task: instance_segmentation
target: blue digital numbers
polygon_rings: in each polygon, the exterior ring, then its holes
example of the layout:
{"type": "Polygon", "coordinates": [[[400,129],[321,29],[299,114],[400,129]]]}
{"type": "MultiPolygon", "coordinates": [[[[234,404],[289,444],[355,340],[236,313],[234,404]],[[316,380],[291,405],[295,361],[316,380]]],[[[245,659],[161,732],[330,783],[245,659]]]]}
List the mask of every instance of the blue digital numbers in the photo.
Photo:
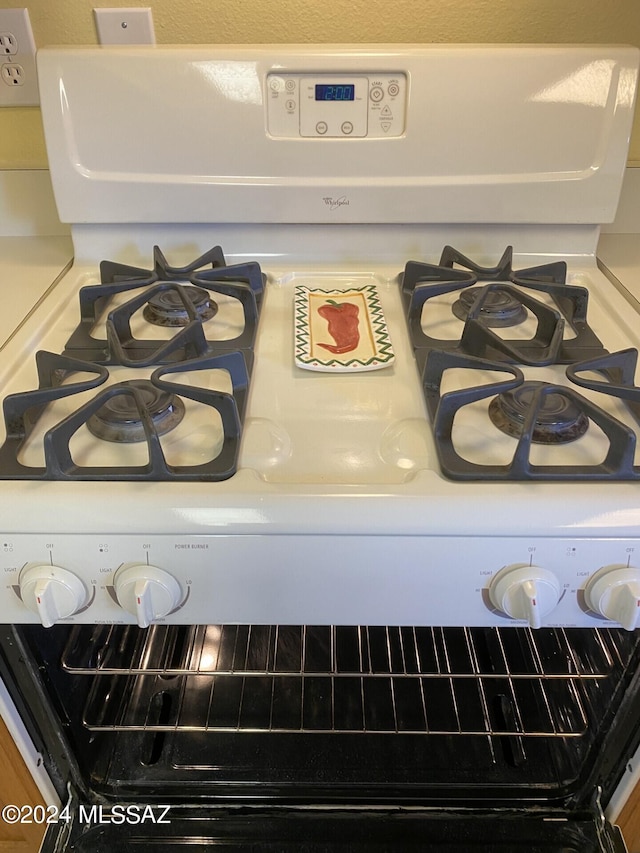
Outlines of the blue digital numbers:
{"type": "Polygon", "coordinates": [[[355,101],[355,84],[315,84],[315,101],[355,101]]]}

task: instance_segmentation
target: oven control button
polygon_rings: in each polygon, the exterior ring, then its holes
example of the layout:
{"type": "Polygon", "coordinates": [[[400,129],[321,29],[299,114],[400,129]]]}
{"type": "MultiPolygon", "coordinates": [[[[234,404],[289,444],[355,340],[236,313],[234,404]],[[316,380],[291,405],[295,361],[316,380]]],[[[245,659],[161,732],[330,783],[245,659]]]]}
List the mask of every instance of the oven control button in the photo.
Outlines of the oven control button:
{"type": "Polygon", "coordinates": [[[627,630],[634,630],[640,622],[640,569],[623,564],[613,564],[601,568],[590,578],[585,589],[585,599],[591,610],[609,620],[617,623],[627,630]]]}
{"type": "Polygon", "coordinates": [[[561,593],[560,582],[552,572],[537,566],[526,564],[515,564],[504,567],[492,580],[489,589],[489,596],[492,603],[500,612],[512,618],[527,621],[532,629],[541,627],[543,618],[553,610],[559,602],[561,593]]]}
{"type": "Polygon", "coordinates": [[[114,580],[115,593],[120,606],[135,616],[138,624],[142,628],[148,627],[152,622],[169,614],[179,606],[183,598],[182,590],[178,581],[167,571],[152,565],[134,563],[123,565],[116,573],[114,580]]]}
{"type": "Polygon", "coordinates": [[[38,615],[44,627],[50,627],[60,620],[69,617],[84,607],[88,600],[87,591],[82,581],[74,574],[66,569],[57,566],[44,564],[32,564],[25,567],[20,575],[19,582],[21,599],[27,607],[38,615]]]}

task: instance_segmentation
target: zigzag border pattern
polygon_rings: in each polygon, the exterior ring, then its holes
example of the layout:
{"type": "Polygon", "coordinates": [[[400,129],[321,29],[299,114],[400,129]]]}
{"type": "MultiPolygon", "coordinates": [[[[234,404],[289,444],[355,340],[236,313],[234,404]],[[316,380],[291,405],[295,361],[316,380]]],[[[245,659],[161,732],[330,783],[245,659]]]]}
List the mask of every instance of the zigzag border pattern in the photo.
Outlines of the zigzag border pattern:
{"type": "Polygon", "coordinates": [[[340,290],[328,290],[321,288],[310,288],[298,284],[295,289],[294,306],[295,346],[295,361],[298,366],[309,369],[324,370],[333,368],[347,372],[350,368],[355,371],[375,369],[385,367],[393,363],[395,356],[388,332],[377,289],[374,285],[367,285],[340,290]],[[311,356],[310,324],[309,319],[309,294],[320,293],[328,296],[340,296],[350,292],[364,294],[371,322],[377,354],[368,360],[354,358],[347,361],[338,358],[320,359],[311,356]]]}

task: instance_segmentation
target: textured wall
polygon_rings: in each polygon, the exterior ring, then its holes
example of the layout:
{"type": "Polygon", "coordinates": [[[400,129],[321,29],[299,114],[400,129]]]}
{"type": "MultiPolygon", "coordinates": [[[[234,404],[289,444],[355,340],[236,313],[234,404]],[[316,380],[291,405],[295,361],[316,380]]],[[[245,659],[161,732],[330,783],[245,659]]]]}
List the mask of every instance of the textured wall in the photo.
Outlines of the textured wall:
{"type": "MultiPolygon", "coordinates": [[[[640,0],[617,0],[611,4],[597,0],[460,0],[451,3],[444,0],[368,0],[232,0],[153,0],[152,7],[158,43],[226,43],[393,42],[406,43],[455,42],[626,43],[640,46],[640,0]]],[[[31,0],[28,6],[37,45],[96,43],[92,10],[101,0],[31,0]]],[[[0,110],[0,168],[46,168],[46,155],[38,109],[5,109],[0,110]]],[[[640,166],[640,117],[636,119],[630,161],[640,166]]],[[[103,0],[101,6],[134,6],[134,0],[103,0]]],[[[19,6],[17,0],[0,0],[0,8],[19,6]]]]}

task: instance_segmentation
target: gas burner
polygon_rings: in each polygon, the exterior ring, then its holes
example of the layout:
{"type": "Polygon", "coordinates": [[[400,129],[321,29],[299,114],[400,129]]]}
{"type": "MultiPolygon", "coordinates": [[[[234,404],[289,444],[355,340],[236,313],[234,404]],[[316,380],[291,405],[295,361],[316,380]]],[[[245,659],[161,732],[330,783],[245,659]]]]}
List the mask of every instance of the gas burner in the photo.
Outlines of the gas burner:
{"type": "Polygon", "coordinates": [[[566,284],[566,262],[556,262],[513,271],[511,245],[506,249],[497,265],[492,267],[480,266],[450,246],[445,246],[438,265],[409,260],[399,278],[411,340],[420,369],[424,366],[427,352],[431,349],[459,352],[478,357],[486,357],[511,363],[541,366],[557,363],[567,364],[603,355],[606,350],[587,322],[588,290],[583,287],[566,284]],[[427,322],[436,300],[453,295],[457,298],[452,307],[453,314],[464,322],[458,339],[442,339],[431,336],[423,327],[423,314],[427,322]],[[491,328],[517,326],[530,316],[536,324],[532,338],[522,340],[522,335],[512,340],[495,334],[491,328]],[[565,327],[569,327],[573,334],[565,337],[565,327]]]}
{"type": "Polygon", "coordinates": [[[100,263],[101,283],[82,287],[79,293],[80,322],[67,342],[65,352],[72,357],[101,364],[128,363],[134,365],[158,363],[203,355],[208,351],[252,350],[266,278],[257,262],[248,262],[228,265],[221,248],[217,246],[182,268],[169,265],[161,250],[155,246],[153,269],[143,269],[109,261],[100,263]],[[244,331],[235,339],[216,340],[214,329],[204,334],[201,324],[215,316],[218,310],[215,294],[236,298],[241,304],[244,316],[244,331]],[[176,329],[176,343],[181,343],[181,331],[189,329],[186,348],[167,344],[166,337],[155,340],[138,340],[132,336],[129,326],[129,307],[135,302],[136,310],[142,309],[142,317],[155,326],[176,329]],[[113,316],[118,330],[109,327],[113,316]],[[124,305],[120,301],[130,294],[131,299],[124,305]],[[124,336],[114,346],[114,341],[121,332],[124,336]]]}
{"type": "MultiPolygon", "coordinates": [[[[543,395],[541,403],[536,412],[535,421],[530,442],[540,444],[560,444],[572,442],[584,435],[589,426],[589,420],[579,406],[574,397],[569,397],[559,390],[543,395]]],[[[500,430],[508,435],[518,438],[523,434],[527,415],[535,401],[539,390],[545,387],[545,383],[537,381],[526,381],[516,388],[499,395],[492,400],[488,410],[490,419],[500,430]]]]}
{"type": "Polygon", "coordinates": [[[104,366],[45,351],[37,351],[38,388],[9,395],[2,401],[6,438],[0,449],[0,479],[91,481],[218,481],[228,479],[236,472],[249,380],[245,353],[238,351],[206,356],[156,368],[149,377],[122,381],[108,386],[109,370],[104,366]],[[176,465],[168,462],[160,438],[189,416],[189,401],[193,401],[201,412],[209,410],[214,421],[219,424],[222,439],[220,447],[211,447],[211,458],[176,465]],[[70,445],[76,433],[85,426],[95,436],[108,442],[127,443],[146,442],[149,460],[143,465],[117,464],[83,464],[74,459],[70,445]],[[84,398],[73,411],[47,428],[43,439],[44,465],[31,465],[21,459],[21,453],[40,420],[56,402],[94,390],[98,392],[88,400],[84,398]],[[207,376],[219,371],[226,373],[231,387],[230,392],[207,387],[207,376]],[[197,375],[202,372],[202,385],[183,385],[170,377],[187,372],[197,381],[197,375]]]}
{"type": "Polygon", "coordinates": [[[201,291],[206,294],[209,289],[216,293],[236,299],[243,312],[243,329],[234,339],[208,340],[203,327],[203,318],[199,313],[190,293],[194,288],[174,282],[159,282],[143,290],[109,313],[105,324],[107,335],[107,346],[102,363],[113,363],[131,367],[143,367],[201,357],[209,354],[244,350],[246,363],[251,367],[253,350],[258,320],[258,304],[254,289],[246,283],[203,280],[201,291]],[[136,337],[132,329],[132,321],[138,311],[145,308],[154,301],[158,304],[173,304],[187,316],[187,325],[176,326],[174,334],[167,340],[150,340],[136,337]]]}
{"type": "MultiPolygon", "coordinates": [[[[491,291],[484,300],[480,310],[479,321],[490,327],[508,327],[517,325],[523,322],[527,316],[527,311],[523,305],[512,292],[501,288],[491,291]]],[[[483,287],[472,287],[463,290],[452,307],[452,311],[457,318],[466,321],[476,302],[483,292],[483,287]]]]}
{"type": "MultiPolygon", "coordinates": [[[[192,321],[178,293],[174,290],[167,290],[154,293],[150,298],[143,311],[143,316],[145,320],[155,326],[165,327],[186,326],[192,321]]],[[[203,322],[214,317],[218,310],[217,303],[212,299],[207,291],[195,286],[184,286],[183,291],[194,307],[198,320],[203,322]]]]}
{"type": "Polygon", "coordinates": [[[86,425],[90,432],[97,437],[107,441],[121,443],[134,443],[146,440],[145,419],[150,418],[158,436],[164,435],[176,427],[183,419],[185,412],[185,405],[178,396],[155,386],[147,379],[124,381],[113,387],[122,392],[110,397],[97,412],[87,419],[86,425]]]}
{"type": "Polygon", "coordinates": [[[640,425],[640,388],[634,384],[639,351],[630,349],[584,361],[567,367],[566,376],[570,385],[525,380],[523,372],[517,366],[449,351],[432,349],[427,353],[422,379],[424,395],[442,473],[452,480],[477,481],[640,481],[640,466],[635,463],[636,431],[605,409],[608,398],[614,398],[640,425]],[[461,453],[456,441],[454,425],[459,414],[468,407],[484,403],[490,399],[488,418],[501,430],[517,440],[511,460],[497,464],[489,460],[471,461],[461,453]],[[539,464],[531,459],[533,444],[556,445],[570,442],[584,435],[592,423],[607,438],[609,446],[602,461],[571,461],[560,447],[551,464],[539,464]],[[441,389],[445,372],[462,370],[468,378],[456,390],[443,393],[441,389]],[[486,384],[486,371],[502,375],[503,379],[486,384]],[[587,389],[594,399],[582,395],[575,390],[575,384],[587,389]],[[474,384],[472,377],[477,370],[478,384],[474,384]]]}

